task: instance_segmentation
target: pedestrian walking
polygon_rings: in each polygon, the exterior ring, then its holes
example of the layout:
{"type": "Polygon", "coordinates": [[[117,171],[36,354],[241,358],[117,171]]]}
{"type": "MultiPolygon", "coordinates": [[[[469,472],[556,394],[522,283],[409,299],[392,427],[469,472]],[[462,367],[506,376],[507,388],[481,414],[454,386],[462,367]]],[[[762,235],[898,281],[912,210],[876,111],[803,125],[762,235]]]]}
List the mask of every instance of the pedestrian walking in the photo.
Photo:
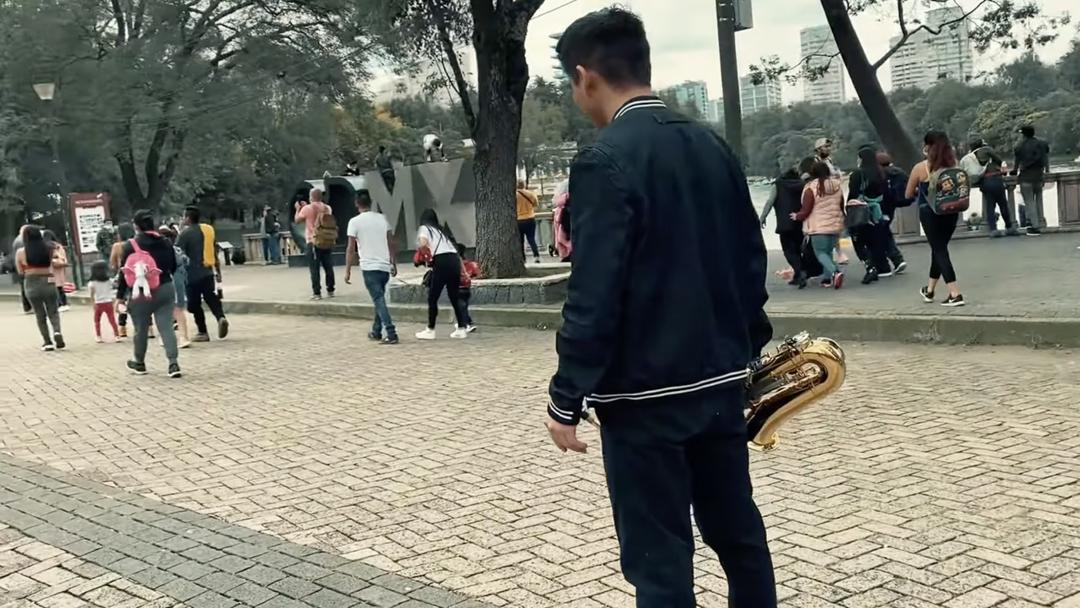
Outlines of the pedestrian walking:
{"type": "Polygon", "coordinates": [[[896,216],[897,210],[911,205],[912,201],[906,197],[906,189],[909,177],[908,173],[901,168],[895,166],[890,155],[884,152],[878,152],[876,158],[885,175],[887,186],[882,205],[885,224],[884,236],[886,255],[892,266],[892,274],[899,275],[906,271],[907,263],[895,240],[891,225],[896,216]]]}
{"type": "Polygon", "coordinates": [[[281,247],[279,234],[280,226],[277,213],[270,205],[265,205],[260,223],[263,240],[263,247],[264,261],[266,265],[275,265],[281,263],[281,247]]]}
{"type": "Polygon", "coordinates": [[[536,263],[541,262],[536,237],[536,213],[539,202],[536,194],[527,188],[524,180],[519,180],[517,184],[516,197],[516,206],[517,220],[523,254],[526,241],[527,241],[536,263]]]}
{"type": "Polygon", "coordinates": [[[365,286],[372,301],[375,311],[372,328],[368,335],[369,339],[385,345],[399,344],[399,338],[386,301],[386,289],[391,276],[397,276],[396,249],[392,227],[383,215],[372,210],[372,202],[367,193],[360,193],[357,197],[356,204],[359,214],[350,220],[347,227],[348,242],[346,252],[345,284],[351,284],[352,269],[358,260],[365,286]]]}
{"type": "Polygon", "coordinates": [[[927,158],[912,168],[905,196],[918,199],[920,222],[931,250],[931,258],[928,283],[919,290],[924,302],[933,304],[937,285],[943,278],[950,294],[941,305],[948,307],[965,306],[965,301],[960,291],[948,247],[957,225],[956,213],[938,214],[932,208],[930,197],[931,183],[937,184],[944,170],[957,169],[957,158],[947,134],[941,131],[930,131],[924,137],[924,153],[927,158]]]}
{"type": "Polygon", "coordinates": [[[170,378],[180,378],[182,374],[178,361],[178,347],[173,325],[173,312],[176,300],[173,276],[177,268],[175,251],[172,243],[157,231],[152,213],[147,210],[138,210],[132,218],[137,235],[125,244],[121,260],[122,271],[131,290],[129,297],[129,310],[134,328],[133,345],[133,358],[127,362],[128,369],[138,376],[147,374],[145,357],[150,336],[149,332],[152,322],[156,325],[164,346],[168,366],[167,373],[170,378]]]}
{"type": "Polygon", "coordinates": [[[23,277],[25,293],[35,315],[37,325],[43,341],[41,351],[52,351],[65,348],[66,344],[62,335],[59,311],[59,303],[55,283],[53,246],[46,240],[38,227],[26,225],[21,231],[22,247],[16,251],[16,269],[19,275],[23,277]]]}
{"type": "Polygon", "coordinates": [[[1049,171],[1049,145],[1044,141],[1036,137],[1034,126],[1027,125],[1018,129],[1022,136],[1022,140],[1015,150],[1015,158],[1014,169],[1023,200],[1023,212],[1029,223],[1027,236],[1040,236],[1046,224],[1043,201],[1043,191],[1045,184],[1045,173],[1049,171]]]}
{"type": "Polygon", "coordinates": [[[775,211],[776,233],[779,238],[785,259],[793,271],[793,277],[788,284],[803,289],[807,284],[807,274],[802,262],[802,250],[805,237],[802,222],[791,218],[791,214],[799,212],[801,205],[801,197],[805,184],[796,167],[791,167],[779,176],[759,218],[761,226],[765,228],[770,211],[775,211]]]}
{"type": "Polygon", "coordinates": [[[221,282],[221,271],[216,252],[216,233],[213,227],[201,221],[201,211],[193,206],[185,209],[184,229],[178,237],[176,244],[188,259],[186,295],[188,310],[193,316],[196,327],[196,333],[192,342],[210,342],[205,313],[202,306],[204,302],[217,321],[218,339],[224,339],[228,336],[230,328],[229,322],[225,315],[216,284],[221,282]]]}
{"type": "Polygon", "coordinates": [[[840,235],[844,228],[844,199],[840,180],[831,176],[829,165],[818,160],[812,167],[810,173],[811,180],[804,187],[801,198],[801,209],[796,213],[790,214],[791,219],[802,222],[804,233],[809,236],[816,257],[823,269],[821,287],[842,288],[845,276],[833,259],[833,253],[838,246],[840,235]]]}
{"type": "Polygon", "coordinates": [[[102,344],[101,322],[102,316],[106,318],[113,332],[113,342],[119,341],[119,330],[114,312],[114,288],[109,276],[108,260],[99,260],[92,263],[90,271],[89,290],[93,306],[93,324],[96,342],[102,344]]]}
{"type": "Polygon", "coordinates": [[[54,232],[50,230],[45,230],[42,234],[51,249],[53,257],[53,266],[54,282],[56,289],[58,301],[58,308],[59,312],[66,312],[70,311],[70,307],[65,286],[67,282],[67,270],[69,263],[65,248],[58,240],[54,232]]]}
{"type": "Polygon", "coordinates": [[[847,223],[858,256],[864,263],[866,270],[862,283],[867,284],[875,282],[881,277],[889,277],[893,274],[887,254],[887,238],[884,233],[890,230],[884,218],[883,204],[888,185],[886,174],[877,161],[876,150],[868,146],[859,148],[857,161],[859,169],[850,175],[848,199],[865,206],[868,222],[854,227],[847,223]]]}
{"type": "Polygon", "coordinates": [[[777,604],[774,575],[762,518],[752,497],[744,415],[746,367],[773,335],[764,309],[767,255],[745,178],[735,155],[712,130],[672,110],[652,94],[649,46],[641,19],[626,10],[611,7],[579,18],[563,33],[556,48],[562,68],[569,77],[574,101],[601,130],[595,143],[581,149],[573,162],[569,188],[573,203],[574,263],[557,340],[558,369],[550,384],[547,429],[558,449],[585,452],[588,446],[576,436],[585,403],[593,407],[600,420],[603,457],[624,576],[635,589],[638,608],[689,608],[694,606],[694,517],[704,542],[716,551],[726,575],[729,601],[736,608],[774,608],[777,604]]]}
{"type": "Polygon", "coordinates": [[[972,184],[979,187],[983,201],[983,214],[989,235],[994,238],[1005,236],[1015,236],[1020,234],[1007,194],[1003,168],[1004,162],[991,146],[981,138],[975,138],[969,144],[970,152],[961,159],[960,164],[968,175],[972,184]],[[998,210],[1005,227],[1004,231],[997,229],[998,210]]]}
{"type": "Polygon", "coordinates": [[[471,316],[469,309],[469,305],[471,298],[471,288],[473,279],[481,277],[480,265],[475,261],[467,259],[466,247],[459,243],[455,246],[462,261],[462,266],[459,293],[459,298],[466,323],[466,329],[468,333],[473,333],[477,328],[471,316]]]}
{"type": "Polygon", "coordinates": [[[169,241],[173,248],[176,259],[176,269],[173,275],[173,281],[175,296],[173,315],[175,329],[178,333],[177,338],[179,349],[185,349],[190,347],[191,341],[187,319],[187,302],[188,268],[190,260],[180,247],[176,243],[179,235],[171,226],[160,226],[159,233],[169,241]]]}
{"type": "Polygon", "coordinates": [[[460,293],[461,260],[452,240],[444,233],[436,213],[433,209],[426,209],[420,216],[420,227],[417,234],[417,252],[414,258],[414,263],[428,266],[429,270],[425,277],[425,282],[428,289],[428,323],[426,328],[415,335],[419,340],[435,340],[439,301],[444,290],[447,294],[455,314],[456,328],[449,337],[462,340],[468,336],[468,324],[460,304],[460,293]]]}
{"type": "Polygon", "coordinates": [[[323,202],[323,190],[314,187],[309,194],[309,201],[296,201],[294,222],[303,222],[305,226],[305,236],[312,292],[311,300],[322,300],[322,287],[320,273],[320,268],[325,275],[326,289],[328,297],[333,298],[335,294],[335,279],[333,267],[333,248],[336,244],[338,228],[330,206],[323,202]]]}
{"type": "Polygon", "coordinates": [[[111,247],[109,259],[109,273],[115,276],[116,291],[115,298],[115,307],[117,314],[119,329],[118,339],[122,340],[128,338],[127,325],[129,316],[127,309],[127,285],[120,270],[122,253],[126,242],[135,236],[134,228],[130,224],[124,223],[117,227],[116,241],[111,247]]]}

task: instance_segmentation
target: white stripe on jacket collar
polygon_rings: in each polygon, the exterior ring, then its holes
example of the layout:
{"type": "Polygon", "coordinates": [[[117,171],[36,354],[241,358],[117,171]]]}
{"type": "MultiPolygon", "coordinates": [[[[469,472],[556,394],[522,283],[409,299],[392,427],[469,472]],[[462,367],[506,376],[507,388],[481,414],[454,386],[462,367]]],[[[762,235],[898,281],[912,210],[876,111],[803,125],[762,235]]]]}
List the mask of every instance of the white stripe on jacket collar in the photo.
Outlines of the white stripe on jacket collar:
{"type": "Polygon", "coordinates": [[[642,108],[667,108],[666,104],[658,98],[646,98],[628,102],[620,108],[613,118],[613,121],[618,119],[629,111],[642,108]]]}

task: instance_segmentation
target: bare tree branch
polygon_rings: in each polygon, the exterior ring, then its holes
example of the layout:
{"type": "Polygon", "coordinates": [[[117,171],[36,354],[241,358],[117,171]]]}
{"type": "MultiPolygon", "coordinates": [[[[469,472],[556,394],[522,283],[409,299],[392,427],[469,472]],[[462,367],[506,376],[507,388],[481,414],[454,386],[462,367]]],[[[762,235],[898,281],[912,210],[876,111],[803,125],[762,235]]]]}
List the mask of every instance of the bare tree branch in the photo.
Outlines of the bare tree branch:
{"type": "Polygon", "coordinates": [[[123,9],[120,4],[120,0],[112,0],[111,2],[113,14],[116,24],[117,29],[116,36],[116,47],[121,47],[127,42],[127,27],[123,9]]]}
{"type": "Polygon", "coordinates": [[[449,31],[445,14],[435,0],[425,0],[428,9],[437,28],[439,40],[454,78],[454,82],[470,130],[474,135],[477,124],[476,116],[469,93],[468,85],[461,68],[449,31]]]}
{"type": "Polygon", "coordinates": [[[993,0],[981,0],[974,7],[955,18],[944,22],[935,27],[925,24],[921,24],[913,30],[908,30],[904,14],[903,0],[897,0],[899,19],[899,24],[901,31],[901,35],[897,42],[880,58],[871,65],[876,72],[881,67],[907,43],[909,39],[921,31],[926,31],[932,35],[937,36],[948,27],[958,24],[968,19],[983,6],[993,0]]]}

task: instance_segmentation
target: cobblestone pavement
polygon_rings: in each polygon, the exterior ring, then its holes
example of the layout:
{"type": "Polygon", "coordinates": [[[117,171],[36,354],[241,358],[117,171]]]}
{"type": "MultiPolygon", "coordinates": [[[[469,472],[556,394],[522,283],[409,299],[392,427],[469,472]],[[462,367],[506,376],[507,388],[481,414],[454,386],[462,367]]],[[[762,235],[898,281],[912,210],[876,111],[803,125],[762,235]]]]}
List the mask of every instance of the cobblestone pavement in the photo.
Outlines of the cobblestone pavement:
{"type": "MultiPolygon", "coordinates": [[[[168,380],[158,348],[151,349],[149,377],[133,378],[122,371],[128,345],[92,345],[86,309],[66,314],[69,351],[40,354],[30,318],[0,312],[5,337],[0,352],[0,525],[0,605],[15,595],[27,606],[147,604],[228,605],[229,590],[275,591],[267,607],[335,588],[321,582],[342,566],[362,570],[364,589],[389,590],[381,604],[345,591],[349,600],[389,606],[439,605],[441,593],[454,592],[496,606],[632,606],[631,590],[620,575],[595,431],[581,431],[594,450],[584,457],[563,456],[550,447],[542,427],[545,385],[553,362],[551,333],[485,329],[468,340],[378,347],[363,340],[366,323],[318,318],[236,316],[231,339],[183,351],[184,379],[168,380]],[[282,589],[244,575],[260,564],[300,581],[282,589]],[[156,576],[176,559],[192,571],[164,583],[156,576]],[[109,578],[104,593],[121,601],[98,602],[84,587],[109,578]],[[287,556],[283,563],[262,564],[260,555],[287,556]],[[421,586],[431,597],[402,598],[421,586]]],[[[1080,396],[1077,352],[884,344],[850,345],[848,383],[834,398],[790,424],[778,451],[751,458],[757,496],[766,517],[784,606],[1015,608],[1080,606],[1080,396]]],[[[710,550],[700,549],[697,564],[700,606],[725,607],[723,575],[710,550]]]]}

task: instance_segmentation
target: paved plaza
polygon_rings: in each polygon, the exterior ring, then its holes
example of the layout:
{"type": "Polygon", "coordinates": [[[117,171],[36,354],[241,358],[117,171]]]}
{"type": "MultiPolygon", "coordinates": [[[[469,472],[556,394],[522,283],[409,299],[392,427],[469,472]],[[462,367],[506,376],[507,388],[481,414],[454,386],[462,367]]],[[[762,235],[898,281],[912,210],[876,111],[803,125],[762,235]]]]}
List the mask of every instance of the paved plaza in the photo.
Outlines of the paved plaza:
{"type": "MultiPolygon", "coordinates": [[[[34,324],[8,301],[0,319],[0,606],[58,608],[81,606],[395,606],[632,607],[631,590],[620,576],[596,432],[583,426],[589,455],[563,456],[550,445],[543,428],[546,384],[554,364],[553,333],[485,328],[467,340],[380,347],[364,341],[365,322],[307,317],[236,316],[229,340],[182,350],[183,380],[168,380],[159,347],[150,347],[150,377],[132,378],[123,367],[131,345],[92,344],[89,310],[81,305],[65,315],[68,351],[40,354],[34,324]]],[[[774,554],[783,607],[1016,608],[1080,607],[1080,358],[1077,352],[984,347],[974,348],[877,343],[847,345],[849,376],[841,392],[790,424],[776,452],[752,455],[752,473],[774,554]]],[[[724,577],[710,549],[699,549],[697,566],[700,606],[726,607],[724,577]]]]}

